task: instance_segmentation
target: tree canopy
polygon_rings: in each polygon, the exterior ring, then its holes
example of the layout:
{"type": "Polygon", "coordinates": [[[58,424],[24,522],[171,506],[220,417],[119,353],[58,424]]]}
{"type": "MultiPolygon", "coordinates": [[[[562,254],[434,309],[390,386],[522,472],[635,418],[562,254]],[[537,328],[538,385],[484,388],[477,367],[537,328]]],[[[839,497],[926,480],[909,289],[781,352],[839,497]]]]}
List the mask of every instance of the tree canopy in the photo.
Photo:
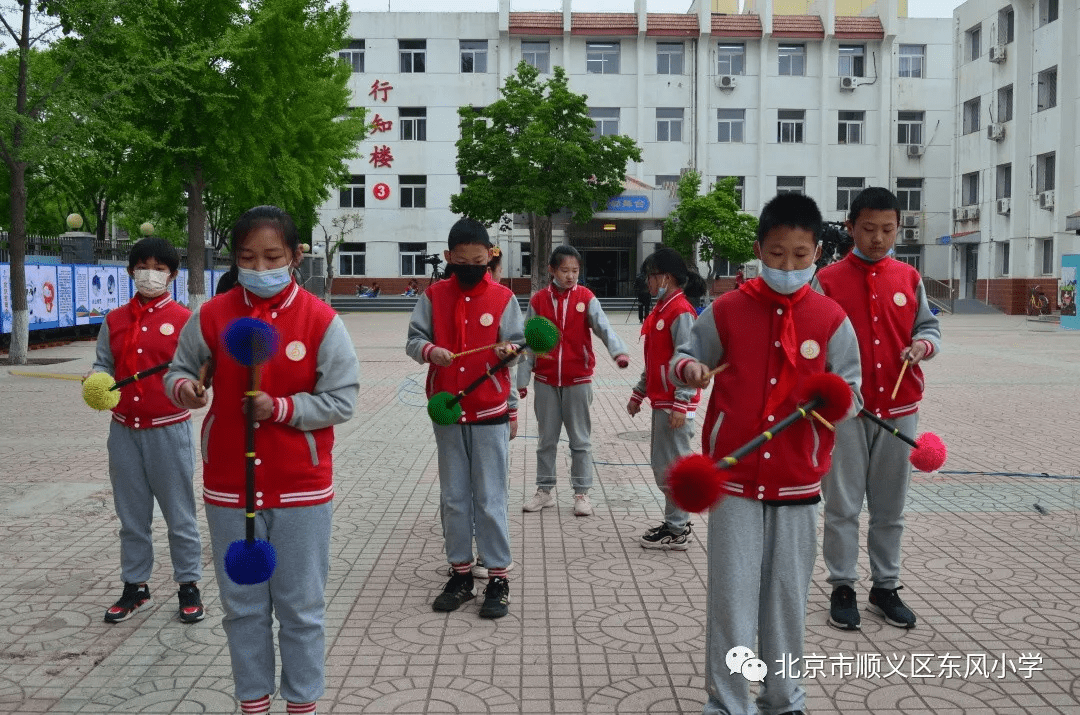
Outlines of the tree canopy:
{"type": "Polygon", "coordinates": [[[753,258],[753,244],[756,239],[758,218],[741,211],[736,188],[737,179],[733,177],[722,178],[705,194],[701,194],[701,174],[692,170],[680,177],[677,188],[678,203],[664,223],[664,243],[680,252],[691,263],[699,256],[701,260],[711,265],[716,258],[722,258],[733,264],[741,264],[753,258]]]}

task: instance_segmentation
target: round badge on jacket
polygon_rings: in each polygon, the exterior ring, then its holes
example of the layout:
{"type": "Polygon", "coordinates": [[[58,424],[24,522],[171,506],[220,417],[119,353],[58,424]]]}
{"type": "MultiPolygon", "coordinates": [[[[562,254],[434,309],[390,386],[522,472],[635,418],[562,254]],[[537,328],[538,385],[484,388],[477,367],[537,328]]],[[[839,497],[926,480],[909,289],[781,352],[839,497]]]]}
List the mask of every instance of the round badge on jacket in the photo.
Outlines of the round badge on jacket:
{"type": "Polygon", "coordinates": [[[301,361],[306,355],[306,347],[303,342],[296,340],[291,342],[286,346],[285,353],[288,359],[295,361],[301,361]]]}
{"type": "Polygon", "coordinates": [[[481,315],[479,320],[480,324],[485,327],[490,327],[494,322],[494,316],[490,313],[485,313],[481,315]]]}
{"type": "Polygon", "coordinates": [[[665,326],[665,322],[662,318],[656,321],[656,329],[659,330],[663,330],[665,326]]]}
{"type": "Polygon", "coordinates": [[[172,335],[175,331],[175,326],[170,323],[164,323],[160,326],[159,330],[161,334],[167,336],[172,335]]]}
{"type": "Polygon", "coordinates": [[[576,308],[577,312],[581,313],[585,312],[586,308],[586,306],[584,302],[578,302],[576,306],[576,308]]]}
{"type": "Polygon", "coordinates": [[[800,346],[800,354],[807,359],[815,359],[820,355],[821,351],[820,345],[816,340],[808,339],[803,342],[800,346]]]}
{"type": "Polygon", "coordinates": [[[893,297],[893,301],[897,306],[902,307],[906,305],[908,301],[906,295],[901,292],[896,292],[893,297]]]}

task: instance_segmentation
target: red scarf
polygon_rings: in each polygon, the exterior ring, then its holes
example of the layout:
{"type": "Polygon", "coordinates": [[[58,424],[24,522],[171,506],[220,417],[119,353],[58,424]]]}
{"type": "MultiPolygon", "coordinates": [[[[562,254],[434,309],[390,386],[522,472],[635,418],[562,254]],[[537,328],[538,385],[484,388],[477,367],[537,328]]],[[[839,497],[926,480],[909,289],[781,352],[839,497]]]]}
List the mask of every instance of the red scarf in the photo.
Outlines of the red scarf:
{"type": "Polygon", "coordinates": [[[738,289],[762,304],[782,309],[780,342],[785,356],[776,384],[770,392],[761,416],[764,420],[769,414],[779,418],[775,411],[789,396],[798,383],[797,360],[799,346],[793,311],[794,305],[803,299],[811,290],[809,285],[805,285],[790,295],[779,294],[768,287],[764,280],[759,277],[742,284],[738,289]]]}
{"type": "MultiPolygon", "coordinates": [[[[114,372],[117,380],[132,376],[138,372],[137,350],[142,330],[142,321],[149,307],[160,300],[161,296],[144,300],[141,294],[136,293],[128,304],[132,318],[129,328],[129,332],[123,348],[119,353],[114,372]]],[[[136,381],[129,391],[142,395],[141,382],[136,381]]]]}

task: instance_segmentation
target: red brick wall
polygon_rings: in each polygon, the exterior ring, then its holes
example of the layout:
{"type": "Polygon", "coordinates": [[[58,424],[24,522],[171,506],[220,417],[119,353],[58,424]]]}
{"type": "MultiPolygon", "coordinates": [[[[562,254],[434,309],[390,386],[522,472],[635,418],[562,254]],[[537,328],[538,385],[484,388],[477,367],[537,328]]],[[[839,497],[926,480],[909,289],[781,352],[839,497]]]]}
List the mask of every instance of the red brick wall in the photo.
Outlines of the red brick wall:
{"type": "Polygon", "coordinates": [[[1029,293],[1032,287],[1039,285],[1049,300],[1052,311],[1058,310],[1057,279],[1051,276],[1036,278],[1003,278],[983,280],[978,281],[977,299],[987,300],[987,291],[989,287],[989,295],[988,302],[1010,315],[1026,315],[1029,293]]]}

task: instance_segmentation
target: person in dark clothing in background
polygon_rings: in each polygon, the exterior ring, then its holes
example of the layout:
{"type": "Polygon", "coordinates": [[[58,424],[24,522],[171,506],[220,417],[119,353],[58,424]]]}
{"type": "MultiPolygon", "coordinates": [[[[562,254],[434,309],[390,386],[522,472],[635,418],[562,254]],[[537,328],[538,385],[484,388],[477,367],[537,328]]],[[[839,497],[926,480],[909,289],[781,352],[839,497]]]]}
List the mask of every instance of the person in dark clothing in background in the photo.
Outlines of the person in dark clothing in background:
{"type": "Polygon", "coordinates": [[[640,272],[636,277],[633,285],[638,307],[639,323],[643,323],[646,315],[650,313],[652,305],[652,297],[648,290],[647,277],[643,264],[640,272]]]}

